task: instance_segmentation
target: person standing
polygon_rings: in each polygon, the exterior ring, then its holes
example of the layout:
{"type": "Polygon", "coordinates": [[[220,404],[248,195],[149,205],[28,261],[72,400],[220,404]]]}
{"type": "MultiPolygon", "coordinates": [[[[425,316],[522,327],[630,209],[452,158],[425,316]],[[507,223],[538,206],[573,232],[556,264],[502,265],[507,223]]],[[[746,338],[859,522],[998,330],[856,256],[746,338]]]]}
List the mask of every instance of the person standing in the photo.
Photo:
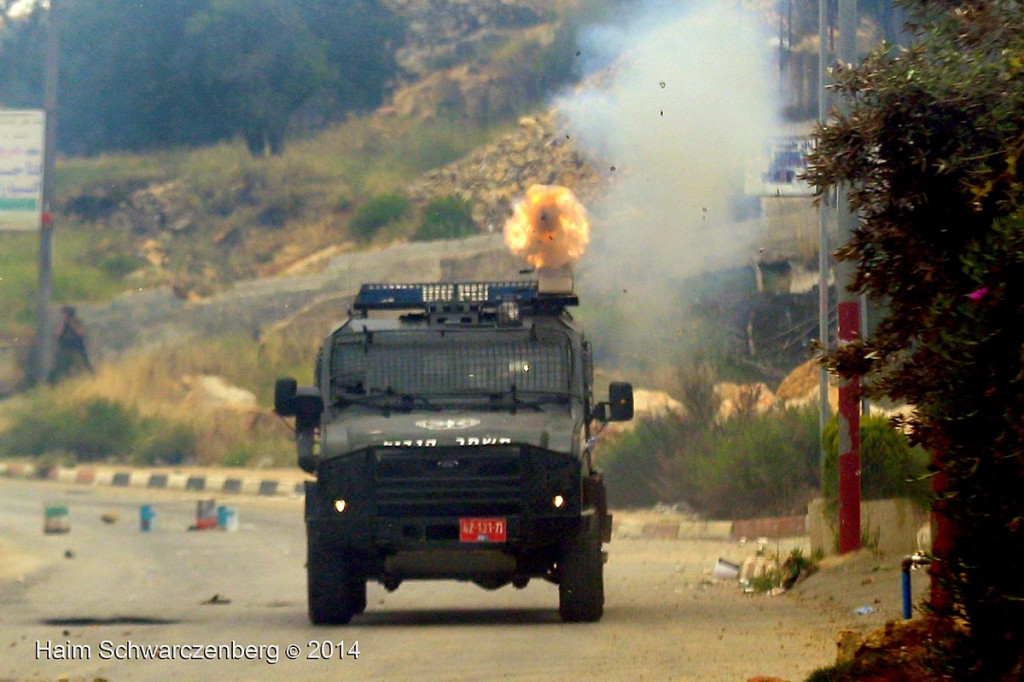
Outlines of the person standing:
{"type": "Polygon", "coordinates": [[[63,317],[56,331],[57,341],[57,347],[54,367],[50,376],[50,383],[54,384],[61,379],[77,373],[82,366],[91,373],[95,372],[88,357],[85,327],[77,317],[75,307],[65,306],[62,310],[63,317]]]}

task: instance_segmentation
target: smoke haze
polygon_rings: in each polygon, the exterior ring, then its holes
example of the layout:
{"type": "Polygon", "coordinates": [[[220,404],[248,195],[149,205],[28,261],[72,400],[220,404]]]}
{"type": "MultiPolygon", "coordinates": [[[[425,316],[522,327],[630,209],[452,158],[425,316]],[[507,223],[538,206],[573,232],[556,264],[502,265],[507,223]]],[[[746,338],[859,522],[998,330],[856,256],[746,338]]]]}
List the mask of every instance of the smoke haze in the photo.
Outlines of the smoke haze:
{"type": "MultiPolygon", "coordinates": [[[[609,191],[589,207],[593,225],[593,246],[580,265],[578,281],[584,301],[622,302],[620,314],[631,331],[664,325],[665,315],[680,313],[667,308],[666,288],[676,294],[680,279],[717,268],[748,264],[757,251],[756,223],[737,220],[736,207],[742,195],[745,160],[755,156],[766,138],[777,133],[778,107],[773,96],[779,78],[773,73],[770,40],[736,2],[642,2],[632,17],[619,17],[615,24],[596,27],[585,35],[579,50],[592,70],[582,85],[554,102],[576,144],[609,175],[609,191]]],[[[622,339],[634,349],[636,339],[622,339]]]]}

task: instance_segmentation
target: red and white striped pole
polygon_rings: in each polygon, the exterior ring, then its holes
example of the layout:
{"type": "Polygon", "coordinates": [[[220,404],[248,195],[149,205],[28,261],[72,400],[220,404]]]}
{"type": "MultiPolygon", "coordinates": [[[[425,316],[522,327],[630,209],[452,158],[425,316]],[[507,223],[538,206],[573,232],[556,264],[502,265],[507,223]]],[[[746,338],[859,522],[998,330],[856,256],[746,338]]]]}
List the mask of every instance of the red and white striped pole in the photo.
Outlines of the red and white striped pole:
{"type": "MultiPolygon", "coordinates": [[[[860,433],[861,396],[859,376],[841,380],[839,391],[838,428],[838,456],[839,550],[841,554],[859,549],[861,545],[861,478],[860,433]]],[[[861,306],[859,296],[848,289],[854,278],[854,264],[843,260],[836,265],[836,282],[838,305],[838,346],[858,340],[861,335],[861,306]]],[[[839,38],[838,55],[844,66],[855,62],[856,52],[857,0],[839,0],[838,17],[839,38]]],[[[850,187],[839,187],[838,224],[838,242],[842,244],[848,241],[856,224],[856,215],[851,211],[847,195],[850,187]]]]}

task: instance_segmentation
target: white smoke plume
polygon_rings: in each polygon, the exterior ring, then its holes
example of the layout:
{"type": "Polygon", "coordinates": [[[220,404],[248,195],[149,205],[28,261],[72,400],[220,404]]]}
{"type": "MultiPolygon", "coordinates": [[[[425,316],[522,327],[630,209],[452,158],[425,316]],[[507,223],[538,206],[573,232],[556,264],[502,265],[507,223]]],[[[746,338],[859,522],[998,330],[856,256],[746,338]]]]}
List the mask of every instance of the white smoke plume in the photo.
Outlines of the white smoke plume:
{"type": "MultiPolygon", "coordinates": [[[[593,226],[592,248],[579,267],[583,302],[616,296],[625,289],[632,300],[620,307],[622,316],[643,315],[643,319],[627,320],[627,326],[650,330],[652,321],[665,326],[665,290],[682,278],[719,268],[750,263],[757,250],[756,222],[741,220],[734,209],[743,198],[744,164],[758,153],[765,140],[779,130],[778,81],[769,37],[739,2],[718,0],[713,2],[638,2],[633,16],[618,16],[614,24],[595,27],[584,35],[580,55],[603,70],[592,72],[578,88],[557,98],[555,105],[576,144],[609,175],[609,191],[589,208],[593,226]]],[[[636,339],[624,339],[635,349],[636,339]]]]}

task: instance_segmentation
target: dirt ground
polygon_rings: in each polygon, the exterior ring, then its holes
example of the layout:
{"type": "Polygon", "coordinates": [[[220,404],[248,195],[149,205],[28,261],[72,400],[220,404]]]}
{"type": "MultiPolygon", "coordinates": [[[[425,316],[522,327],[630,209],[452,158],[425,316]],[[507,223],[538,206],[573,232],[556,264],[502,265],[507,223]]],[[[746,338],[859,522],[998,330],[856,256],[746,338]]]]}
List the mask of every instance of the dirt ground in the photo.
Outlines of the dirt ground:
{"type": "MultiPolygon", "coordinates": [[[[635,652],[644,675],[632,679],[710,679],[698,659],[711,655],[722,657],[726,651],[746,652],[745,658],[757,660],[752,670],[795,682],[805,679],[810,668],[831,664],[837,643],[853,648],[863,635],[883,627],[886,622],[902,619],[900,557],[879,555],[867,549],[844,557],[825,558],[820,569],[778,596],[756,595],[745,597],[739,580],[716,580],[711,574],[719,558],[738,564],[757,553],[757,541],[705,540],[663,540],[619,539],[608,546],[611,559],[606,577],[614,609],[603,631],[611,637],[620,632],[626,640],[636,637],[627,622],[632,612],[643,613],[671,606],[708,620],[704,627],[696,621],[686,626],[651,620],[652,641],[635,652]],[[805,662],[797,668],[795,648],[805,662]],[[686,651],[679,649],[684,640],[686,651]]],[[[42,564],[31,544],[27,550],[6,539],[0,539],[0,582],[27,580],[42,564]]],[[[763,551],[785,557],[795,547],[810,555],[806,537],[768,542],[763,551]]],[[[712,679],[745,681],[752,678],[750,665],[742,665],[716,664],[722,674],[712,679]]],[[[288,507],[289,512],[300,513],[300,500],[252,498],[251,503],[263,507],[288,507]]],[[[619,521],[634,523],[669,518],[652,512],[617,512],[619,521]]],[[[927,592],[928,578],[923,571],[913,574],[914,602],[918,604],[927,592]]],[[[190,497],[185,491],[160,491],[169,498],[190,497]]],[[[607,679],[625,679],[626,672],[609,670],[607,679]]],[[[133,490],[107,490],[111,495],[131,497],[133,490]]],[[[527,630],[511,628],[512,634],[527,630]]],[[[570,630],[557,630],[559,637],[570,630]]],[[[539,631],[542,638],[554,636],[539,631]]]]}

